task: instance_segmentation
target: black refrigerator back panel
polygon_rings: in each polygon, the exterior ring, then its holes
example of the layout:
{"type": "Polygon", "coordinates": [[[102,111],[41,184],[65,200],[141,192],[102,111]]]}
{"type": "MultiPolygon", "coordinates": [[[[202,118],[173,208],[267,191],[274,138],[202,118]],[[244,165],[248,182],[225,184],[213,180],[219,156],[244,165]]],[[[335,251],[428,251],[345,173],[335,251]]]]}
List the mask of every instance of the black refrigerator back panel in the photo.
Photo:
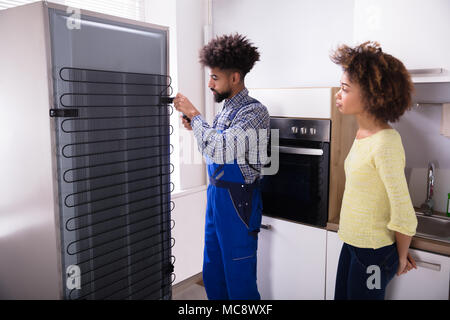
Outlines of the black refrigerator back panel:
{"type": "Polygon", "coordinates": [[[171,225],[170,174],[173,168],[170,163],[170,137],[169,109],[160,99],[171,94],[168,66],[167,30],[135,26],[82,15],[79,27],[67,20],[72,17],[64,11],[49,9],[53,73],[54,104],[50,113],[55,122],[58,170],[63,294],[66,299],[171,299],[171,225]]]}

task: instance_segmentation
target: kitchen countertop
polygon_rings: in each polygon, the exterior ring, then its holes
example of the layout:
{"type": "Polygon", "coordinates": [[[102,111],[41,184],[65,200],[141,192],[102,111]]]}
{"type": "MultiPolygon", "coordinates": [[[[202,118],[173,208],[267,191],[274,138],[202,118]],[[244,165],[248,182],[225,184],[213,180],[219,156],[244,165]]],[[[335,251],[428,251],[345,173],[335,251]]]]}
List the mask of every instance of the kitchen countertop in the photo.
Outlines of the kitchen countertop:
{"type": "MultiPolygon", "coordinates": [[[[450,244],[442,241],[427,239],[418,236],[414,236],[411,243],[410,247],[415,249],[427,251],[434,253],[450,256],[450,244]]],[[[339,224],[330,222],[327,225],[326,230],[333,231],[337,232],[339,228],[339,224]]]]}

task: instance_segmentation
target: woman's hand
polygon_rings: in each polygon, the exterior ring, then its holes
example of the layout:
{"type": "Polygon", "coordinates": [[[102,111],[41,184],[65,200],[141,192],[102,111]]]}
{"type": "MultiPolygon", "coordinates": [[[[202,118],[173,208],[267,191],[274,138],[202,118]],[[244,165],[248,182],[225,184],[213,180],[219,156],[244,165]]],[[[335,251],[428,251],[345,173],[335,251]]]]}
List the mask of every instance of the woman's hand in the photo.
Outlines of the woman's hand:
{"type": "Polygon", "coordinates": [[[399,260],[399,264],[397,272],[397,276],[404,274],[411,270],[413,268],[417,269],[416,262],[412,257],[409,252],[409,248],[412,238],[411,236],[406,235],[399,232],[395,232],[396,243],[398,252],[399,260]]]}
{"type": "Polygon", "coordinates": [[[405,274],[412,269],[417,269],[417,266],[415,261],[408,251],[408,253],[407,256],[399,259],[399,264],[397,274],[397,276],[399,276],[403,274],[405,274]]]}

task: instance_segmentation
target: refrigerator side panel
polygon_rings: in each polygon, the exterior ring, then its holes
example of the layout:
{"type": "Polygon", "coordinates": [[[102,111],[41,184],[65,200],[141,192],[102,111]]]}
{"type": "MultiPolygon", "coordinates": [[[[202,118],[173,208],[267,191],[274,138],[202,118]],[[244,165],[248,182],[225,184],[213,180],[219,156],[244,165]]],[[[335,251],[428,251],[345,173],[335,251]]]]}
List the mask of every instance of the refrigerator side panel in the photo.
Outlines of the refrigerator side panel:
{"type": "Polygon", "coordinates": [[[46,29],[46,18],[43,3],[39,2],[30,5],[4,10],[0,14],[0,35],[2,51],[0,49],[0,105],[2,109],[0,120],[0,156],[1,160],[0,177],[0,299],[59,299],[61,295],[61,281],[58,242],[55,217],[57,198],[53,195],[57,187],[54,182],[55,175],[52,166],[54,159],[51,124],[49,113],[51,85],[49,81],[48,71],[50,67],[48,63],[48,33],[46,29]]]}

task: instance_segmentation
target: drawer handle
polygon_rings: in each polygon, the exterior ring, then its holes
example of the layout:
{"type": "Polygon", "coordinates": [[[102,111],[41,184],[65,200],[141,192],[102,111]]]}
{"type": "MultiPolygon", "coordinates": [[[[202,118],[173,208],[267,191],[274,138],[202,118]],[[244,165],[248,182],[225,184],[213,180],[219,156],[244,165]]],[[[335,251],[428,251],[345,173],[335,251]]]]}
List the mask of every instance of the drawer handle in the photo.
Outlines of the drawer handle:
{"type": "Polygon", "coordinates": [[[441,271],[441,265],[439,264],[435,264],[427,262],[416,260],[416,265],[421,267],[424,268],[436,271],[441,271]]]}
{"type": "Polygon", "coordinates": [[[271,230],[272,228],[272,226],[268,224],[269,225],[263,224],[261,224],[261,228],[267,230],[271,230]]]}

